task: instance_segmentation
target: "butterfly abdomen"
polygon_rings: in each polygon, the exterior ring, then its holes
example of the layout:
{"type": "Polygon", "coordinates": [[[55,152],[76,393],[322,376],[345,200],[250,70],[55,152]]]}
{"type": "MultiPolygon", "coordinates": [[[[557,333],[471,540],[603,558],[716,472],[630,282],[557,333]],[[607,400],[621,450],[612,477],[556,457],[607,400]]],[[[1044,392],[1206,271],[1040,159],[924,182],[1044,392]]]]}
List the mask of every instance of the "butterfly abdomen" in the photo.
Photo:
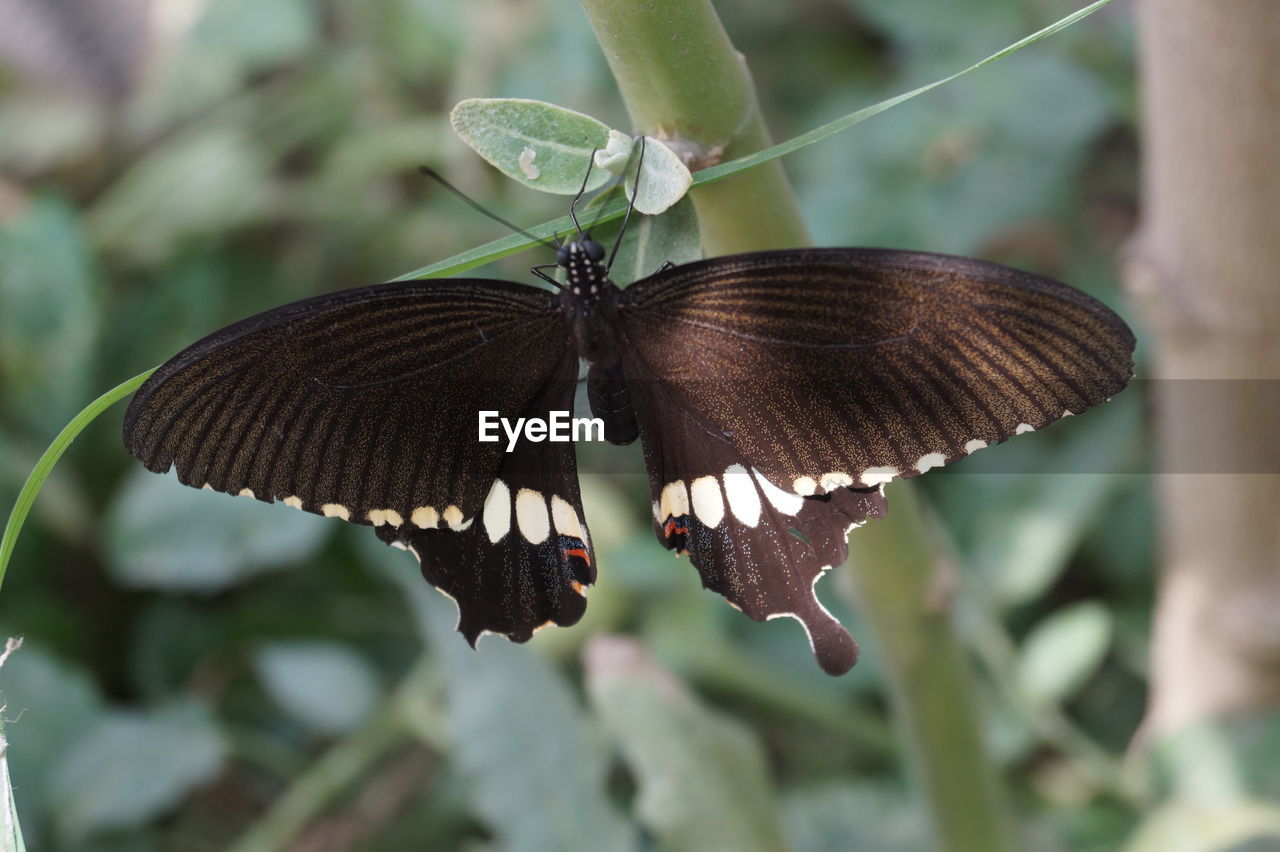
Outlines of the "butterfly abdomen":
{"type": "Polygon", "coordinates": [[[589,369],[587,381],[588,400],[592,414],[604,421],[604,439],[616,445],[631,444],[639,435],[639,429],[632,404],[630,392],[619,362],[609,368],[604,368],[594,365],[589,369]]]}

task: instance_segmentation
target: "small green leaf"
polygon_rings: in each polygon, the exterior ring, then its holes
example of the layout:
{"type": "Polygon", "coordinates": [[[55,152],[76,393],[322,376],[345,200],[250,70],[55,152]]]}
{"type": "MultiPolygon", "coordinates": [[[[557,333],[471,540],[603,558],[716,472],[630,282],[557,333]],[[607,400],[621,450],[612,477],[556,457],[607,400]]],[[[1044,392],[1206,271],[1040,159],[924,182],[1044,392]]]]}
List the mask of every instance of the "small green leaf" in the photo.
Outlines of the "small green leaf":
{"type": "Polygon", "coordinates": [[[280,505],[266,505],[253,499],[203,491],[181,485],[173,474],[158,476],[139,468],[126,481],[109,510],[107,520],[109,566],[116,577],[127,586],[210,591],[220,590],[251,574],[308,559],[336,526],[330,521],[280,505]]]}
{"type": "MultiPolygon", "coordinates": [[[[573,195],[581,188],[594,150],[604,148],[609,141],[610,128],[590,116],[540,101],[521,99],[467,99],[456,105],[449,116],[458,135],[482,157],[509,177],[528,187],[555,194],[573,195]]],[[[604,185],[610,178],[609,171],[593,168],[587,189],[591,190],[604,185]]]]}
{"type": "Polygon", "coordinates": [[[638,783],[637,815],[657,836],[663,848],[674,850],[781,850],[787,848],[773,798],[761,746],[748,728],[699,704],[669,672],[661,668],[639,645],[623,639],[593,639],[586,656],[588,686],[594,707],[619,746],[638,783]]]}
{"type": "Polygon", "coordinates": [[[645,141],[645,149],[636,191],[636,178],[629,173],[625,183],[628,199],[635,191],[635,210],[650,215],[657,215],[665,211],[685,196],[692,185],[693,179],[689,169],[672,149],[660,140],[648,136],[645,141]]]}
{"type": "Polygon", "coordinates": [[[1056,704],[1070,697],[1094,672],[1101,663],[1110,645],[1113,631],[1113,619],[1109,611],[1098,602],[1085,602],[1070,607],[1047,617],[1034,628],[1025,641],[1018,667],[1018,677],[1021,688],[1028,699],[1040,705],[1056,704]]]}
{"type": "Polygon", "coordinates": [[[376,704],[380,690],[376,676],[368,663],[349,648],[332,642],[280,642],[261,647],[256,656],[256,667],[260,678],[273,699],[286,711],[309,727],[326,734],[336,734],[351,730],[368,716],[376,704]]]}
{"type": "Polygon", "coordinates": [[[625,177],[626,198],[631,198],[634,191],[636,212],[653,215],[661,214],[686,195],[693,182],[693,178],[686,165],[672,149],[659,139],[645,136],[643,160],[640,164],[639,187],[637,192],[635,170],[631,165],[640,154],[639,137],[633,139],[620,131],[610,129],[608,146],[596,152],[595,163],[599,168],[625,177]]]}
{"type": "Polygon", "coordinates": [[[50,773],[49,795],[60,803],[58,815],[59,834],[73,845],[88,834],[105,829],[139,825],[174,806],[194,788],[211,780],[221,768],[225,755],[224,741],[207,710],[193,703],[180,703],[146,714],[118,712],[106,715],[96,726],[88,729],[50,773]]]}
{"type": "Polygon", "coordinates": [[[607,143],[605,147],[595,153],[594,161],[596,166],[618,176],[626,174],[628,164],[631,160],[632,154],[635,147],[635,140],[626,134],[614,129],[610,129],[607,143]]]}

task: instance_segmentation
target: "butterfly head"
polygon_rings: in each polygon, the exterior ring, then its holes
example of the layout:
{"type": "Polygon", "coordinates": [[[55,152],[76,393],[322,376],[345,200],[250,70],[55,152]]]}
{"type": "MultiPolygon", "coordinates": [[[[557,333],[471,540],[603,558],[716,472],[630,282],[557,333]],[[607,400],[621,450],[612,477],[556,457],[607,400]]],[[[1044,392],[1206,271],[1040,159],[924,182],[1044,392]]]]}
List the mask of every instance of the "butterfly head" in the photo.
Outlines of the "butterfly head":
{"type": "Polygon", "coordinates": [[[607,284],[608,270],[604,265],[605,251],[604,247],[590,238],[590,234],[582,233],[576,239],[561,246],[557,251],[557,264],[567,272],[566,289],[576,296],[586,298],[598,295],[607,284]]]}

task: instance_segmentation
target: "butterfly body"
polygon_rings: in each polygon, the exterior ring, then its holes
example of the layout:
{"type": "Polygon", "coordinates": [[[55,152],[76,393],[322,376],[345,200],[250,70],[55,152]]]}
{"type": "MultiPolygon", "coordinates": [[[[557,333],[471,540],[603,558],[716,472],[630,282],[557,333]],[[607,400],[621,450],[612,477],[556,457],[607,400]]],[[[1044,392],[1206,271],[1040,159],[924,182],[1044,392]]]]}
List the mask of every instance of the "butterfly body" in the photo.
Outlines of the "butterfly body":
{"type": "Polygon", "coordinates": [[[821,667],[835,675],[854,665],[858,646],[814,594],[816,580],[847,557],[846,533],[885,512],[883,483],[920,473],[1103,401],[1124,387],[1132,371],[1133,334],[1107,307],[1065,285],[987,262],[925,253],[869,249],[801,249],[721,257],[663,269],[621,290],[609,280],[603,249],[584,235],[557,252],[566,279],[558,293],[506,282],[466,278],[387,284],[316,297],[244,320],[193,345],[156,371],[136,396],[125,419],[125,445],[153,471],[176,467],[180,480],[372,526],[381,539],[416,555],[425,578],[459,603],[459,629],[471,643],[488,631],[522,642],[547,623],[570,625],[580,617],[597,568],[579,492],[573,444],[521,440],[512,447],[476,440],[476,412],[493,409],[510,418],[544,418],[572,408],[580,360],[587,362],[587,399],[611,443],[642,440],[655,533],[662,546],[688,555],[704,583],[755,620],[792,616],[804,626],[821,667]]]}

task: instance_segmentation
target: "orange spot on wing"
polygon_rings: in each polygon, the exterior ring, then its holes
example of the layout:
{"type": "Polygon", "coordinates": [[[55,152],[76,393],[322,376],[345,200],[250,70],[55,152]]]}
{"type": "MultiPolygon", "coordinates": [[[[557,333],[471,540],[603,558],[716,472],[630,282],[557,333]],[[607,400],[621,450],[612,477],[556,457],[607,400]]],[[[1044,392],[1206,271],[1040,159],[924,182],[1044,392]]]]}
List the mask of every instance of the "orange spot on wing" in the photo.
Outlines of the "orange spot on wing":
{"type": "Polygon", "coordinates": [[[575,556],[581,558],[589,567],[591,564],[590,557],[587,551],[581,548],[573,548],[565,550],[566,556],[575,556]]]}
{"type": "Polygon", "coordinates": [[[679,534],[688,535],[688,528],[678,524],[674,519],[667,521],[664,530],[664,534],[669,538],[679,534]]]}

